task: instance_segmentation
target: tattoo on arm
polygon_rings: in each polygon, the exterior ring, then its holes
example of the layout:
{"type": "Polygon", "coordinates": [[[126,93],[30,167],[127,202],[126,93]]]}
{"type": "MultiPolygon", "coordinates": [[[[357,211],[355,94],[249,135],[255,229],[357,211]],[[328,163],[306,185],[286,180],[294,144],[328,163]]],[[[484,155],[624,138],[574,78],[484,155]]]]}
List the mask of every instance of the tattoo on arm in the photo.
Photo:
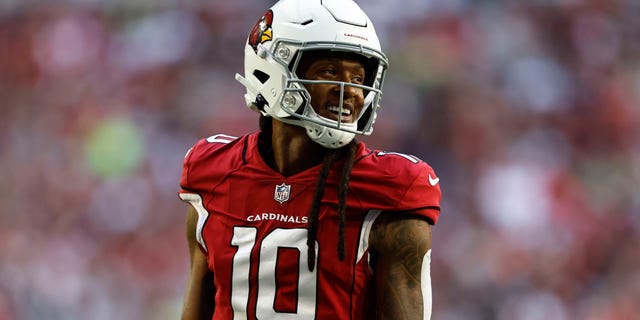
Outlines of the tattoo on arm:
{"type": "Polygon", "coordinates": [[[416,216],[412,216],[393,214],[388,214],[380,217],[373,228],[371,237],[372,250],[376,257],[375,273],[377,292],[377,319],[423,319],[423,302],[421,290],[421,274],[423,258],[431,245],[431,228],[428,222],[416,216]]]}

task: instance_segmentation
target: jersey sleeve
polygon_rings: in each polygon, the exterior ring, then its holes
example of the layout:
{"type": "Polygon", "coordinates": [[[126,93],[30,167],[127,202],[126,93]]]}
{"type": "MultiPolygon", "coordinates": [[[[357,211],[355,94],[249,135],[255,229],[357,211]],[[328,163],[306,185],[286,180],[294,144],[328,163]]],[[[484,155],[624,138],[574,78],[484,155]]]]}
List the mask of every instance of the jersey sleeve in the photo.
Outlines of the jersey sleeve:
{"type": "Polygon", "coordinates": [[[441,192],[439,180],[434,171],[430,166],[423,162],[421,162],[420,168],[416,171],[416,176],[412,183],[408,186],[407,191],[401,203],[406,204],[403,206],[411,207],[409,210],[413,211],[429,219],[434,224],[437,222],[440,212],[441,192]]]}
{"type": "Polygon", "coordinates": [[[194,152],[194,149],[198,147],[202,140],[200,140],[193,146],[189,149],[185,155],[183,162],[182,171],[179,183],[181,189],[178,193],[182,193],[189,189],[190,189],[189,184],[189,173],[192,163],[191,159],[194,152]]]}
{"type": "Polygon", "coordinates": [[[211,187],[218,180],[237,165],[238,161],[234,152],[225,152],[238,142],[238,138],[230,136],[219,134],[200,140],[187,152],[183,161],[183,166],[180,181],[180,194],[187,193],[200,193],[211,187]]]}
{"type": "Polygon", "coordinates": [[[182,172],[180,180],[180,187],[181,189],[179,193],[184,193],[197,192],[197,181],[198,177],[193,176],[197,174],[197,167],[202,161],[204,150],[207,146],[205,139],[200,139],[195,145],[190,148],[184,158],[182,172]]]}
{"type": "Polygon", "coordinates": [[[363,157],[354,168],[354,173],[350,185],[362,207],[393,212],[408,212],[425,217],[430,223],[435,224],[439,218],[441,197],[440,182],[432,167],[425,162],[413,156],[398,153],[374,151],[363,157]]]}

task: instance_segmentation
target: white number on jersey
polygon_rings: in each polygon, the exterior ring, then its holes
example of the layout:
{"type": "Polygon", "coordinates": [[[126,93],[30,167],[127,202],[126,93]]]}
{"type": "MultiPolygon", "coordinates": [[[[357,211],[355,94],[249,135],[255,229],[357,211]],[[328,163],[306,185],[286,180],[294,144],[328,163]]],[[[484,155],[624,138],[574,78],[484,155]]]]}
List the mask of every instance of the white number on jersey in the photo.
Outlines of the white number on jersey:
{"type": "Polygon", "coordinates": [[[306,244],[307,234],[307,228],[287,229],[279,228],[272,231],[260,242],[256,243],[257,229],[253,227],[234,227],[234,234],[230,244],[238,248],[233,258],[233,270],[231,296],[231,301],[234,312],[234,319],[246,319],[247,306],[249,302],[249,282],[251,266],[251,253],[255,246],[259,245],[258,277],[256,313],[259,318],[290,319],[314,319],[316,311],[316,285],[317,275],[315,266],[313,272],[308,270],[308,248],[306,244]],[[276,268],[279,248],[297,249],[299,251],[298,272],[299,276],[297,284],[298,292],[296,313],[285,313],[277,312],[274,308],[277,284],[276,279],[276,268]]]}
{"type": "Polygon", "coordinates": [[[225,143],[223,144],[229,143],[238,138],[236,137],[223,134],[216,134],[218,135],[214,135],[207,138],[206,141],[210,143],[225,143]]]}
{"type": "Polygon", "coordinates": [[[410,161],[415,164],[416,164],[420,161],[417,157],[410,155],[405,154],[396,152],[388,152],[380,151],[377,154],[377,156],[379,156],[394,155],[402,157],[410,161]]]}

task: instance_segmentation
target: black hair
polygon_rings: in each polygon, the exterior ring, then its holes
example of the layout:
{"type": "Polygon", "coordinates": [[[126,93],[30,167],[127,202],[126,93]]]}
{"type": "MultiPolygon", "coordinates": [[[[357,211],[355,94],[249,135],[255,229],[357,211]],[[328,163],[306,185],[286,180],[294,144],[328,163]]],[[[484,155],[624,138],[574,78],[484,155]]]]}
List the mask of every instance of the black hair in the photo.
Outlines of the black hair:
{"type": "Polygon", "coordinates": [[[344,156],[345,161],[341,171],[341,177],[338,186],[338,206],[337,210],[339,219],[338,242],[337,253],[341,262],[345,259],[345,239],[346,217],[346,199],[349,181],[351,176],[351,172],[355,161],[355,156],[357,148],[357,143],[352,140],[349,144],[339,149],[331,150],[325,154],[321,170],[317,180],[315,192],[308,215],[308,237],[307,241],[308,249],[308,266],[310,271],[313,271],[316,259],[315,246],[317,235],[318,218],[320,210],[320,205],[324,194],[326,182],[332,167],[337,160],[344,156]]]}

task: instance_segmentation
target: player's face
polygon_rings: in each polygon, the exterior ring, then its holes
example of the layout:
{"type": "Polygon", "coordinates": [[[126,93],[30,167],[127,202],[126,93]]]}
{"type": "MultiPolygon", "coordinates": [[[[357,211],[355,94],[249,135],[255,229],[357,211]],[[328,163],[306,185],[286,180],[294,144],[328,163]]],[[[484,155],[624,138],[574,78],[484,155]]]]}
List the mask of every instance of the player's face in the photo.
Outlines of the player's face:
{"type": "MultiPolygon", "coordinates": [[[[311,104],[317,114],[323,117],[337,121],[340,116],[340,122],[347,123],[355,122],[364,105],[364,89],[345,85],[343,103],[342,114],[339,114],[340,94],[340,85],[334,84],[308,84],[306,87],[311,96],[311,104]]],[[[354,59],[335,57],[319,58],[310,63],[304,73],[304,78],[310,80],[322,80],[339,81],[362,85],[365,78],[365,69],[362,63],[354,59]]]]}

